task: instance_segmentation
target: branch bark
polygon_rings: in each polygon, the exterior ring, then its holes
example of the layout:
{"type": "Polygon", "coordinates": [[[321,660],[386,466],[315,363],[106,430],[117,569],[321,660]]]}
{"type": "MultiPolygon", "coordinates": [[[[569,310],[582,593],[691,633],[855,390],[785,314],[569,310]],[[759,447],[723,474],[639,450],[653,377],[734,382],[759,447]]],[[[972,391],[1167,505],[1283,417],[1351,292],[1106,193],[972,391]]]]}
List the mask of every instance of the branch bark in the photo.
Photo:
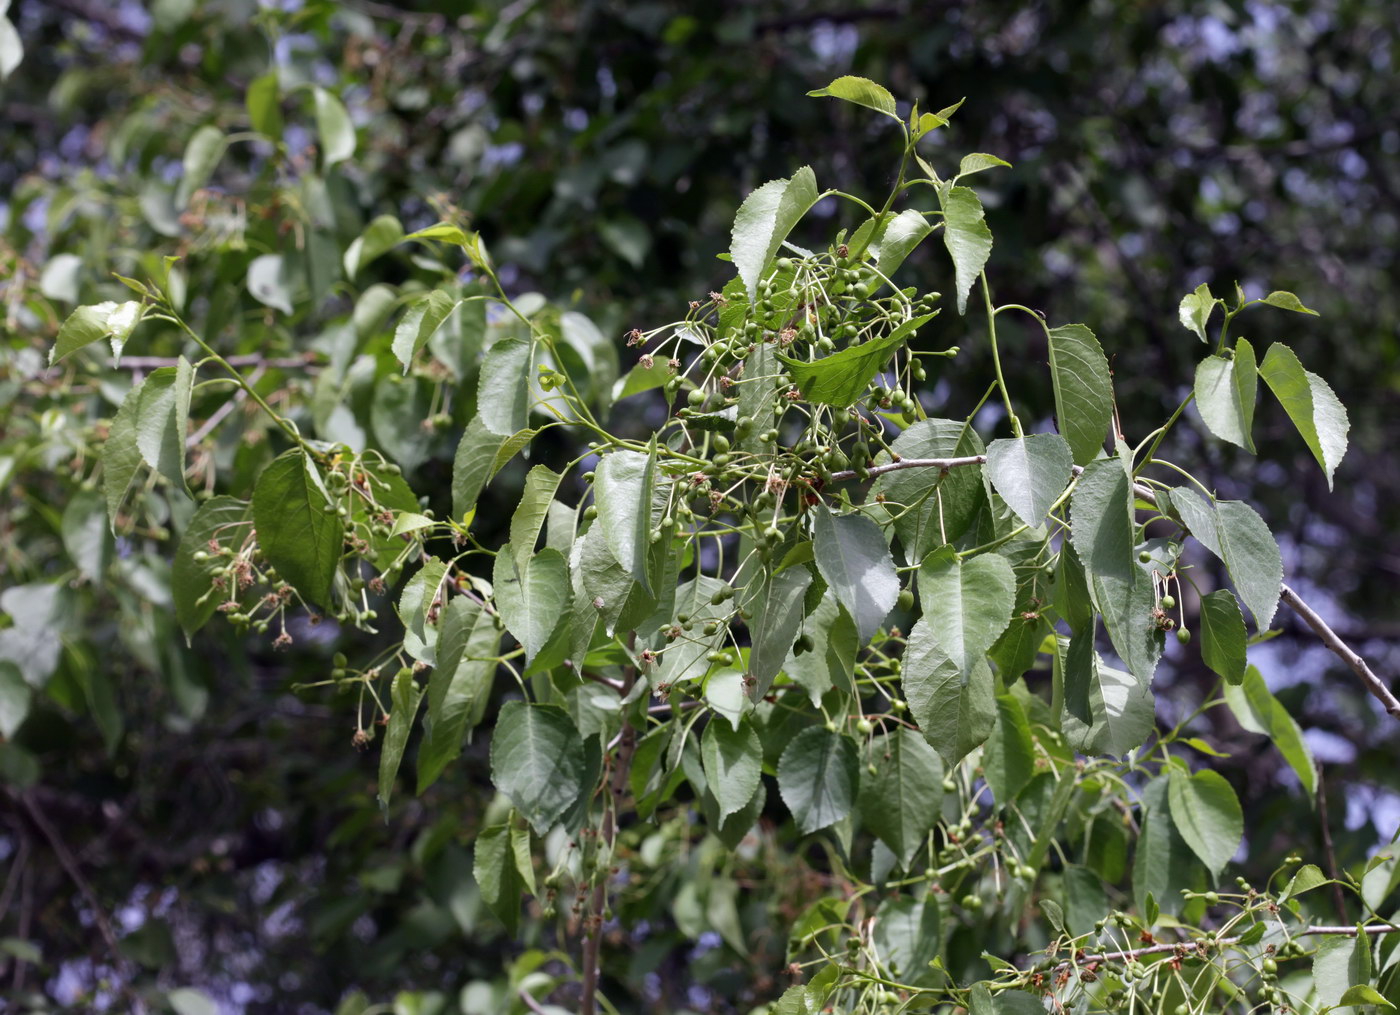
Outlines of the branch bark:
{"type": "MultiPolygon", "coordinates": [[[[611,872],[611,862],[617,827],[616,815],[628,786],[632,756],[635,746],[635,731],[624,710],[617,748],[612,763],[600,834],[608,859],[608,868],[595,873],[596,881],[592,894],[589,918],[585,925],[582,961],[582,996],[579,1010],[581,1015],[596,1015],[602,932],[607,900],[607,887],[611,872]]],[[[621,693],[624,699],[631,690],[636,678],[635,665],[625,669],[621,693]]],[[[629,638],[629,651],[635,640],[634,632],[629,638]]]]}

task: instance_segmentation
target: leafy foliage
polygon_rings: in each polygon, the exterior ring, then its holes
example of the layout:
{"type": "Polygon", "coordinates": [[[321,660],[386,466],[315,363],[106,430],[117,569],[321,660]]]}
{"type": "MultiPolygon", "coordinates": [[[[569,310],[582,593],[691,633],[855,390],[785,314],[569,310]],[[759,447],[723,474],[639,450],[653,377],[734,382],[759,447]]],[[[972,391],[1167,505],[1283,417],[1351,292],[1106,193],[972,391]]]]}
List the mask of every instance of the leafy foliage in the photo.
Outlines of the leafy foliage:
{"type": "MultiPolygon", "coordinates": [[[[1044,326],[1058,432],[1025,433],[996,347],[996,306],[984,271],[994,248],[982,201],[961,177],[1007,165],[992,155],[965,156],[946,182],[934,168],[947,154],[920,140],[949,125],[958,107],[904,118],[883,86],[847,76],[818,91],[897,120],[902,143],[898,183],[881,210],[843,193],[819,194],[811,169],[758,187],[739,208],[729,252],[737,277],[675,321],[627,336],[643,373],[620,377],[615,347],[579,313],[508,291],[482,241],[449,206],[441,224],[410,233],[390,214],[342,236],[311,212],[306,246],[219,265],[230,305],[187,298],[185,264],[149,264],[130,301],[85,304],[58,329],[51,359],[86,377],[109,377],[102,339],[182,348],[123,397],[100,454],[110,522],[124,540],[168,526],[181,534],[168,594],[187,634],[222,614],[239,629],[286,645],[304,612],[363,638],[329,667],[328,686],[355,697],[357,746],[383,731],[376,796],[392,823],[401,766],[416,753],[418,793],[438,782],[483,724],[494,800],[459,824],[471,857],[422,844],[425,877],[443,878],[459,923],[482,906],[511,934],[579,948],[580,986],[557,955],[529,951],[512,971],[510,1007],[553,990],[593,1012],[600,945],[613,955],[608,996],[639,981],[603,922],[665,921],[684,940],[711,934],[741,955],[767,917],[741,899],[739,869],[759,851],[786,847],[825,888],[793,914],[790,939],[765,976],[792,962],[807,982],[750,999],[779,1011],[969,1010],[975,1012],[1136,1009],[1247,1010],[1253,997],[1299,1004],[1373,1003],[1396,984],[1373,973],[1393,945],[1384,925],[1328,935],[1304,971],[1315,914],[1287,892],[1212,890],[1244,837],[1243,812],[1228,779],[1187,762],[1201,747],[1183,729],[1154,723],[1152,680],[1167,632],[1184,633],[1188,537],[1221,558],[1235,587],[1200,596],[1201,658],[1229,684],[1221,694],[1244,727],[1270,737],[1309,792],[1316,774],[1296,724],[1247,665],[1241,600],[1265,633],[1282,594],[1282,552],[1263,518],[1241,501],[1217,499],[1157,448],[1180,411],[1134,449],[1112,425],[1114,393],[1103,348],[1084,325],[1044,326]],[[977,433],[979,403],[962,419],[928,418],[926,361],[962,355],[914,348],[940,299],[889,277],[933,233],[942,231],[958,310],[972,328],[979,285],[1009,438],[977,433]],[[288,328],[314,321],[320,296],[363,280],[349,313],[316,336],[327,359],[296,399],[274,398],[219,345],[222,323],[249,310],[288,328]],[[256,412],[255,441],[187,461],[190,418],[216,422],[242,406],[256,412]],[[848,201],[858,219],[809,250],[787,241],[824,195],[848,201]],[[646,440],[628,434],[612,402],[666,399],[646,440]],[[509,523],[488,529],[477,507],[492,484],[519,481],[509,523]],[[545,458],[521,478],[502,471],[524,453],[545,458]],[[664,911],[636,882],[677,888],[664,911]],[[432,486],[451,490],[451,516],[436,517],[432,486]],[[226,389],[195,385],[196,370],[217,372],[226,389]],[[928,189],[904,188],[911,163],[928,189]]],[[[32,638],[53,604],[6,595],[0,686],[4,730],[20,730],[36,690],[83,701],[107,734],[117,729],[105,691],[32,638]]],[[[1203,286],[1181,303],[1181,321],[1208,343],[1213,312],[1224,310],[1219,346],[1197,370],[1194,393],[1208,432],[1253,451],[1254,358],[1225,333],[1249,300],[1228,305],[1203,286]]],[[[1346,449],[1347,416],[1329,387],[1277,344],[1257,368],[1330,480],[1346,449]]],[[[346,106],[329,87],[309,88],[319,156],[297,184],[309,208],[328,200],[361,145],[346,106]]],[[[96,494],[65,513],[63,540],[82,580],[112,567],[96,494]]],[[[184,208],[219,169],[231,140],[208,123],[189,136],[172,201],[184,208]]],[[[257,77],[247,99],[255,131],[283,132],[280,83],[257,77]]],[[[25,748],[8,743],[7,779],[23,784],[25,748]]],[[[1296,297],[1278,291],[1259,303],[1306,312],[1296,297]]],[[[461,1011],[487,1010],[464,990],[461,1011]]]]}

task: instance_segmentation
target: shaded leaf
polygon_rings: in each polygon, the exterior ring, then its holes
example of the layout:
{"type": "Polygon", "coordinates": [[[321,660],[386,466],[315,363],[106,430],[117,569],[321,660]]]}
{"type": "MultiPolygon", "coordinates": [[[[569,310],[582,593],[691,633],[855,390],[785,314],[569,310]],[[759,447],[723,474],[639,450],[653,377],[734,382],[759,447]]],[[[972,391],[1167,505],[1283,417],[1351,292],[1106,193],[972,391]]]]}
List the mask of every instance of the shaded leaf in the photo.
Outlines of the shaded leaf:
{"type": "Polygon", "coordinates": [[[1015,602],[1016,585],[1014,571],[1005,557],[989,552],[962,561],[950,547],[944,547],[928,557],[918,571],[919,596],[924,608],[923,619],[928,622],[934,637],[965,679],[980,665],[985,665],[985,656],[1007,625],[1015,602]]]}
{"type": "Polygon", "coordinates": [[[823,506],[815,512],[813,524],[814,555],[820,573],[855,621],[859,640],[867,643],[879,628],[897,600],[900,589],[892,558],[879,527],[864,515],[835,516],[823,506]]]}
{"type": "Polygon", "coordinates": [[[782,797],[802,833],[811,834],[844,819],[853,808],[858,780],[858,754],[853,741],[837,732],[820,727],[809,727],[794,737],[782,754],[778,768],[778,786],[782,797]]]}
{"type": "Polygon", "coordinates": [[[874,771],[862,773],[860,783],[860,809],[864,825],[890,848],[900,864],[907,869],[914,855],[926,843],[926,836],[939,816],[944,770],[940,757],[919,734],[903,726],[897,726],[888,733],[873,740],[869,752],[874,771]]]}
{"type": "Polygon", "coordinates": [[[482,720],[497,666],[495,657],[499,654],[500,630],[491,614],[478,603],[462,596],[450,598],[442,613],[436,650],[436,663],[428,685],[428,721],[426,737],[419,749],[417,765],[417,790],[420,795],[459,753],[463,738],[482,720]]]}
{"type": "Polygon", "coordinates": [[[330,605],[331,586],[343,548],[343,523],[331,504],[313,466],[298,448],[274,460],[259,477],[252,498],[253,517],[262,551],[282,577],[308,601],[324,607],[330,605]]]}
{"type": "Polygon", "coordinates": [[[1240,684],[1245,673],[1247,635],[1243,617],[1235,597],[1227,590],[1220,589],[1202,597],[1200,606],[1201,644],[1202,659],[1209,668],[1232,684],[1240,684]]]}
{"type": "Polygon", "coordinates": [[[1124,462],[1117,457],[1093,461],[1084,468],[1071,499],[1071,540],[1080,561],[1091,576],[1109,577],[1130,581],[1137,571],[1135,528],[1132,510],[1133,498],[1131,478],[1124,462]]]}
{"type": "Polygon", "coordinates": [[[195,560],[194,555],[199,552],[210,553],[210,543],[214,542],[221,546],[237,546],[242,543],[252,525],[252,509],[250,503],[226,496],[217,496],[201,504],[189,521],[178,545],[171,573],[171,592],[176,618],[187,637],[204,626],[213,615],[223,597],[212,594],[212,568],[222,563],[222,558],[215,558],[203,563],[195,560]]]}
{"type": "Polygon", "coordinates": [[[488,432],[504,437],[513,435],[526,428],[530,406],[529,374],[532,349],[530,343],[514,339],[506,339],[493,344],[485,355],[478,382],[478,417],[488,432]]]}
{"type": "Polygon", "coordinates": [[[1216,876],[1220,874],[1238,849],[1243,837],[1243,815],[1238,799],[1229,784],[1219,773],[1209,770],[1199,771],[1189,776],[1174,768],[1169,774],[1168,795],[1172,820],[1183,839],[1198,857],[1216,876]]]}
{"type": "Polygon", "coordinates": [[[1045,434],[993,441],[987,448],[987,474],[997,492],[1022,522],[1033,527],[1041,525],[1051,506],[1068,485],[1072,477],[1073,457],[1067,442],[1062,436],[1045,434]]]}
{"type": "Polygon", "coordinates": [[[716,716],[706,725],[701,742],[701,756],[709,789],[716,797],[720,822],[747,807],[759,786],[762,767],[762,747],[757,733],[746,719],[740,719],[737,728],[716,716]]]}
{"type": "Polygon", "coordinates": [[[545,549],[525,559],[525,567],[519,568],[512,547],[508,544],[496,555],[493,577],[496,602],[503,622],[524,648],[527,664],[543,649],[556,628],[569,612],[570,592],[568,566],[562,554],[553,549],[545,549]]]}
{"type": "Polygon", "coordinates": [[[1048,334],[1048,350],[1054,396],[1057,428],[1069,443],[1075,464],[1086,465],[1095,459],[1104,444],[1112,418],[1113,407],[1111,377],[1106,358],[1098,341],[1091,330],[1082,324],[1071,324],[1051,329],[1048,334]]]}
{"type": "Polygon", "coordinates": [[[393,681],[391,693],[391,707],[381,752],[378,780],[378,798],[381,808],[387,808],[391,798],[395,780],[422,695],[413,677],[412,669],[404,666],[396,675],[393,681]]]}
{"type": "Polygon", "coordinates": [[[1255,449],[1251,434],[1257,386],[1257,370],[1252,349],[1245,340],[1239,339],[1235,356],[1229,359],[1218,356],[1209,357],[1197,365],[1194,389],[1197,408],[1206,427],[1217,437],[1254,453],[1255,449]]]}
{"type": "Polygon", "coordinates": [[[494,730],[490,752],[492,780],[498,790],[506,794],[538,834],[543,835],[564,815],[584,788],[582,778],[586,768],[583,742],[567,713],[559,706],[511,701],[502,707],[494,730]]]}
{"type": "Polygon", "coordinates": [[[328,168],[353,156],[356,148],[356,139],[354,127],[346,108],[337,96],[324,88],[318,87],[313,90],[316,126],[320,142],[323,167],[328,168]]]}

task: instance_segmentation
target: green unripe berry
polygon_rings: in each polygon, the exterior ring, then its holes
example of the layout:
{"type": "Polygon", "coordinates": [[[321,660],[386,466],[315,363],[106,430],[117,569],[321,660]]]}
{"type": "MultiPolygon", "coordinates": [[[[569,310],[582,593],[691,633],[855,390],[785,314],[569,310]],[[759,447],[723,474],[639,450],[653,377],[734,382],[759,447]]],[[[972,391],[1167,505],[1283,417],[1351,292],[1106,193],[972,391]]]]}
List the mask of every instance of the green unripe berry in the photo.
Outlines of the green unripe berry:
{"type": "Polygon", "coordinates": [[[864,718],[857,720],[856,727],[857,731],[863,735],[868,735],[873,731],[874,727],[872,722],[864,718]]]}
{"type": "Polygon", "coordinates": [[[1189,644],[1192,638],[1191,631],[1185,628],[1181,628],[1176,631],[1176,637],[1179,643],[1183,645],[1189,644]]]}
{"type": "Polygon", "coordinates": [[[598,513],[596,505],[590,505],[584,509],[583,516],[584,520],[592,520],[596,518],[598,513]]]}
{"type": "Polygon", "coordinates": [[[1165,595],[1161,597],[1160,604],[1161,608],[1165,610],[1173,609],[1176,605],[1176,601],[1174,597],[1170,595],[1165,595]]]}
{"type": "Polygon", "coordinates": [[[959,904],[965,909],[975,912],[981,909],[983,905],[983,901],[979,895],[969,894],[962,897],[959,904]]]}
{"type": "Polygon", "coordinates": [[[687,402],[691,407],[698,408],[706,401],[706,392],[702,389],[697,388],[691,390],[687,396],[687,402]]]}
{"type": "Polygon", "coordinates": [[[904,611],[912,609],[914,602],[914,594],[912,590],[906,588],[900,592],[897,601],[897,608],[904,611]]]}
{"type": "Polygon", "coordinates": [[[1203,895],[1204,900],[1208,906],[1213,906],[1219,903],[1219,894],[1213,891],[1209,891],[1203,895]]]}
{"type": "Polygon", "coordinates": [[[1149,563],[1152,559],[1152,553],[1145,549],[1138,553],[1138,558],[1141,563],[1149,563]]]}
{"type": "Polygon", "coordinates": [[[955,792],[957,789],[957,785],[954,779],[950,775],[942,780],[942,788],[944,792],[955,792]]]}
{"type": "Polygon", "coordinates": [[[344,653],[337,652],[333,655],[332,662],[334,667],[338,669],[343,669],[348,665],[348,660],[344,653]]]}
{"type": "Polygon", "coordinates": [[[1277,974],[1278,968],[1278,963],[1273,957],[1266,957],[1260,965],[1264,973],[1271,975],[1277,974]]]}

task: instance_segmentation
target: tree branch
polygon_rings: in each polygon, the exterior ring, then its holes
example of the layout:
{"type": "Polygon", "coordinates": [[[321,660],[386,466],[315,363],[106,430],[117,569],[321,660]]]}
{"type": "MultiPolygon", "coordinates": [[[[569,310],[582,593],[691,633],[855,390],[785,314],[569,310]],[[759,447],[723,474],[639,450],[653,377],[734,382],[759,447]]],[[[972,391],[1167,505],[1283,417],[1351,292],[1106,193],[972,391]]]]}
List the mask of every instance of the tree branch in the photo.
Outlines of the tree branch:
{"type": "MultiPolygon", "coordinates": [[[[1059,969],[1094,962],[1114,962],[1131,961],[1141,956],[1181,951],[1184,956],[1193,952],[1199,954],[1199,949],[1207,943],[1203,941],[1187,941],[1155,944],[1136,949],[1094,954],[1082,954],[1060,964],[1059,969]]],[[[1397,932],[1397,927],[1386,924],[1360,926],[1350,925],[1312,925],[1304,927],[1294,932],[1293,937],[1334,935],[1355,936],[1359,934],[1372,935],[1397,932]]],[[[1240,936],[1219,939],[1209,943],[1208,947],[1219,948],[1229,946],[1239,942],[1240,936]]]]}
{"type": "MultiPolygon", "coordinates": [[[[595,872],[596,882],[593,889],[590,915],[585,927],[582,962],[582,996],[579,1009],[580,1015],[596,1015],[602,931],[607,900],[607,886],[611,873],[612,848],[616,837],[616,812],[628,787],[630,768],[635,742],[635,730],[629,721],[624,710],[618,746],[608,782],[609,796],[605,801],[600,836],[607,849],[608,868],[595,872]]],[[[636,666],[629,665],[625,668],[621,692],[625,700],[636,678],[636,666]]],[[[629,651],[635,641],[635,631],[629,638],[629,651]]]]}

